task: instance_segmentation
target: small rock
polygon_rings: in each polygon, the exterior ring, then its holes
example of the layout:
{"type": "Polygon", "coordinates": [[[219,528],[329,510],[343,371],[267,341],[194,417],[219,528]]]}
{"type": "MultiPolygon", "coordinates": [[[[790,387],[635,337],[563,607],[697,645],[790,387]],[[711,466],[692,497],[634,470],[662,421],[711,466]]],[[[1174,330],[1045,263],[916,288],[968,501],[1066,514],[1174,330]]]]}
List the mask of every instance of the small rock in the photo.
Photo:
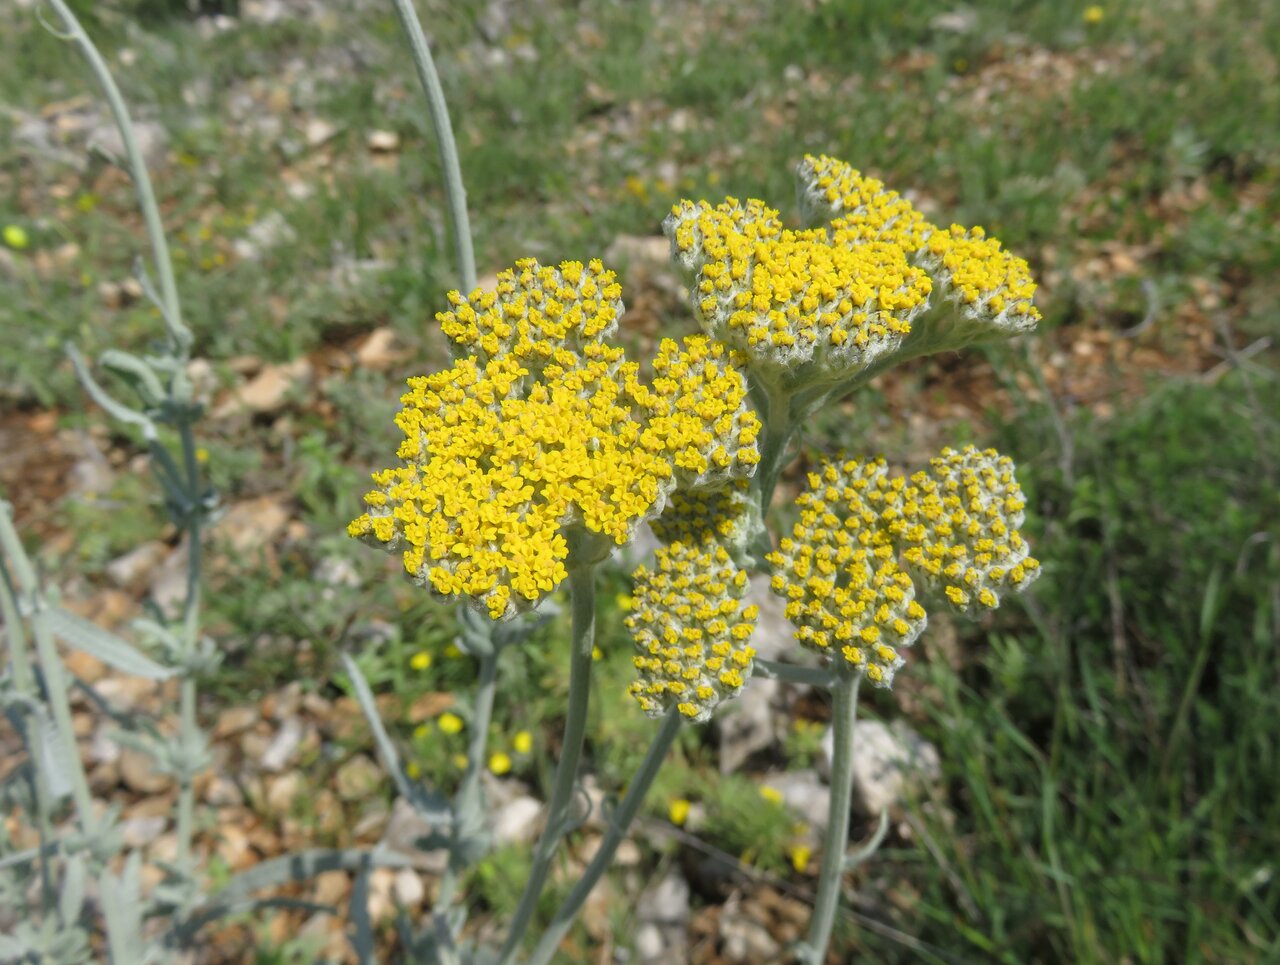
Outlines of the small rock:
{"type": "Polygon", "coordinates": [[[188,550],[188,537],[184,536],[177,546],[171,550],[151,579],[150,594],[154,603],[166,613],[174,614],[185,601],[188,590],[190,558],[188,550]]]}
{"type": "Polygon", "coordinates": [[[269,544],[285,527],[290,517],[290,511],[286,504],[287,497],[279,495],[266,495],[236,503],[230,507],[218,524],[218,532],[238,554],[250,554],[269,544]]]}
{"type": "MultiPolygon", "coordinates": [[[[941,764],[937,749],[901,720],[888,727],[877,720],[863,720],[856,723],[853,766],[854,771],[853,806],[856,812],[867,817],[874,817],[900,801],[908,789],[941,780],[941,764]]],[[[829,774],[832,749],[832,736],[829,729],[823,740],[819,766],[829,774]]]]}
{"type": "Polygon", "coordinates": [[[339,768],[335,776],[335,789],[341,799],[351,801],[370,797],[379,789],[385,778],[381,770],[375,762],[366,755],[358,754],[347,761],[339,768]]]}
{"type": "Polygon", "coordinates": [[[98,694],[115,710],[125,712],[137,710],[155,696],[157,691],[156,681],[143,678],[124,676],[109,676],[99,680],[95,687],[98,694]]]}
{"type": "Polygon", "coordinates": [[[148,585],[154,572],[168,554],[169,548],[160,540],[149,540],[108,563],[105,569],[107,577],[120,588],[129,591],[137,591],[148,585]]]}
{"type": "Polygon", "coordinates": [[[121,780],[132,791],[142,794],[155,794],[166,790],[173,782],[172,776],[157,772],[153,759],[143,751],[130,747],[124,747],[119,760],[121,780]]]}
{"type": "Polygon", "coordinates": [[[675,871],[670,871],[655,884],[648,887],[641,895],[636,906],[637,919],[664,924],[678,924],[687,922],[690,916],[690,887],[683,877],[675,871]]]}
{"type": "Polygon", "coordinates": [[[301,744],[304,729],[301,720],[295,716],[285,720],[274,738],[259,759],[259,764],[262,769],[271,772],[277,772],[283,770],[295,755],[301,744]]]}
{"type": "Polygon", "coordinates": [[[219,383],[218,377],[212,365],[206,358],[196,358],[187,363],[186,376],[191,383],[193,400],[199,404],[207,407],[210,403],[219,383]]]}
{"type": "Polygon", "coordinates": [[[230,397],[215,408],[212,414],[215,419],[223,419],[246,412],[261,415],[272,415],[283,409],[291,391],[310,382],[313,374],[312,362],[305,358],[300,358],[288,363],[266,366],[254,377],[242,386],[233,390],[230,397]]]}
{"type": "Polygon", "coordinates": [[[638,845],[628,837],[619,843],[615,856],[615,862],[619,867],[626,868],[638,866],[642,859],[642,853],[638,845]]]}
{"type": "Polygon", "coordinates": [[[112,722],[103,721],[99,724],[89,745],[87,752],[88,759],[95,763],[108,763],[117,761],[122,753],[122,747],[110,736],[116,725],[112,722]]]}
{"type": "Polygon", "coordinates": [[[243,804],[243,795],[235,782],[218,774],[209,782],[204,791],[203,798],[206,804],[215,807],[221,807],[238,806],[243,804]]]}
{"type": "Polygon", "coordinates": [[[823,829],[827,825],[830,800],[830,789],[820,778],[816,770],[806,769],[778,773],[765,778],[764,785],[775,789],[782,794],[784,804],[803,818],[812,828],[823,829]]]}
{"type": "Polygon", "coordinates": [[[642,923],[636,930],[634,942],[634,950],[640,965],[659,965],[664,961],[665,945],[661,928],[653,923],[642,923]]]}
{"type": "Polygon", "coordinates": [[[382,371],[391,367],[404,358],[406,354],[405,350],[398,345],[398,336],[392,328],[384,326],[376,329],[367,336],[356,350],[356,362],[361,368],[373,371],[382,371]]]}
{"type": "Polygon", "coordinates": [[[395,905],[393,894],[395,871],[389,868],[377,868],[372,871],[369,877],[369,888],[367,908],[370,920],[377,923],[389,918],[394,913],[395,905]]]}
{"type": "Polygon", "coordinates": [[[248,729],[258,722],[260,716],[257,708],[253,706],[238,706],[225,709],[219,715],[213,733],[214,738],[220,740],[240,733],[248,729]]]}
{"type": "Polygon", "coordinates": [[[400,137],[395,131],[381,130],[372,130],[367,137],[367,145],[371,151],[378,153],[388,153],[398,151],[400,144],[400,137]]]}
{"type": "Polygon", "coordinates": [[[106,665],[96,657],[82,651],[74,650],[68,650],[63,657],[64,666],[70,674],[87,684],[94,684],[103,678],[107,671],[106,665]]]}
{"type": "Polygon", "coordinates": [[[220,824],[218,832],[221,839],[217,846],[217,853],[226,863],[232,871],[242,870],[257,862],[247,832],[238,825],[224,820],[220,824]]]}
{"type": "Polygon", "coordinates": [[[267,806],[273,814],[281,816],[289,814],[295,802],[304,791],[305,785],[301,774],[295,771],[280,776],[272,780],[268,788],[266,799],[267,806]]]}
{"type": "Polygon", "coordinates": [[[314,880],[315,894],[314,899],[317,903],[335,906],[344,901],[349,891],[351,882],[347,872],[340,870],[332,870],[319,873],[314,880]]]}
{"type": "Polygon", "coordinates": [[[392,887],[392,893],[397,904],[410,911],[416,911],[426,896],[426,889],[418,873],[410,868],[403,868],[396,871],[392,887]]]}
{"type": "Polygon", "coordinates": [[[308,147],[315,148],[321,146],[333,138],[337,132],[337,128],[326,120],[319,118],[311,118],[306,125],[304,134],[308,147]]]}
{"type": "Polygon", "coordinates": [[[542,803],[529,796],[519,796],[498,808],[493,812],[491,825],[494,842],[496,846],[515,843],[531,843],[537,836],[542,817],[542,803]]]}
{"type": "Polygon", "coordinates": [[[781,948],[764,924],[750,915],[743,912],[741,896],[735,893],[722,908],[719,923],[722,954],[728,961],[745,965],[772,965],[780,960],[781,948]]]}

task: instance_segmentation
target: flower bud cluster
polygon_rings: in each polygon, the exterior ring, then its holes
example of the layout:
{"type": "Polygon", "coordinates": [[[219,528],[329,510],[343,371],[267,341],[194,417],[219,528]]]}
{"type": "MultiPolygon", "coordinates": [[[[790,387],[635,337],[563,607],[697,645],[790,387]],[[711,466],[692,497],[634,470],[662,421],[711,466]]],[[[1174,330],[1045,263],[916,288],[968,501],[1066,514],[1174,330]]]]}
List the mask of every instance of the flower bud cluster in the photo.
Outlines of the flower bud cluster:
{"type": "Polygon", "coordinates": [[[1010,460],[991,449],[980,451],[970,446],[960,451],[945,448],[926,470],[907,477],[890,476],[883,461],[830,463],[809,476],[809,488],[796,500],[800,515],[791,533],[767,559],[774,568],[771,589],[787,600],[785,615],[797,627],[796,638],[803,646],[835,658],[837,654],[879,686],[889,686],[902,660],[896,649],[912,644],[926,626],[926,611],[917,599],[917,589],[927,591],[957,611],[965,612],[975,603],[986,610],[999,606],[998,590],[1022,590],[1036,578],[1040,569],[1019,529],[1025,504],[1010,460]]]}
{"type": "Polygon", "coordinates": [[[1010,254],[980,229],[939,228],[929,223],[910,201],[839,160],[825,156],[806,156],[798,167],[801,208],[819,226],[799,231],[783,228],[777,212],[760,201],[729,199],[717,206],[684,200],[676,204],[662,225],[671,242],[673,261],[693,275],[692,305],[706,332],[742,353],[767,384],[790,388],[843,380],[902,350],[912,355],[957,348],[974,341],[1010,336],[1032,329],[1040,316],[1032,303],[1035,287],[1025,261],[1010,254]]]}
{"type": "Polygon", "coordinates": [[[926,610],[916,601],[913,580],[899,565],[894,546],[868,496],[886,483],[883,460],[866,465],[851,461],[838,465],[831,462],[809,477],[809,489],[796,500],[801,513],[789,538],[782,539],[776,552],[766,557],[775,569],[770,588],[787,600],[785,615],[797,627],[796,639],[807,648],[843,661],[879,686],[888,687],[903,660],[897,649],[913,644],[927,624],[926,610]]]}
{"type": "Polygon", "coordinates": [[[691,723],[707,721],[719,703],[738,695],[752,671],[755,651],[749,642],[758,618],[758,607],[741,605],[748,584],[746,572],[734,566],[725,548],[711,544],[699,546],[676,542],[657,550],[654,571],[642,566],[634,572],[634,607],[626,622],[638,651],[633,660],[639,677],[628,690],[650,717],[662,716],[673,706],[691,723]]]}
{"type": "Polygon", "coordinates": [[[903,547],[903,559],[913,575],[963,613],[974,603],[985,610],[999,607],[999,590],[1022,590],[1037,578],[1041,568],[1019,530],[1024,518],[1025,502],[1010,459],[991,449],[981,450],[969,445],[960,450],[946,449],[931,461],[931,469],[913,475],[909,484],[894,491],[894,498],[886,501],[883,516],[896,543],[903,547]]]}
{"type": "Polygon", "coordinates": [[[676,491],[671,496],[662,514],[651,522],[651,528],[661,542],[669,544],[677,541],[698,547],[711,540],[727,547],[738,545],[748,534],[749,511],[752,504],[748,479],[739,477],[718,488],[702,488],[676,491]]]}
{"type": "Polygon", "coordinates": [[[664,345],[660,377],[650,386],[640,380],[638,366],[602,339],[614,330],[621,307],[613,274],[598,263],[567,262],[549,269],[527,259],[499,277],[497,292],[449,296],[455,308],[439,316],[451,339],[475,352],[441,373],[412,378],[395,421],[405,435],[397,454],[403,464],[374,474],[375,489],[364,496],[368,511],[350,523],[348,533],[401,553],[406,572],[444,597],[469,597],[497,620],[533,607],[566,577],[570,543],[565,532],[574,526],[620,545],[630,541],[639,523],[660,513],[677,484],[750,475],[757,461],[758,420],[745,406],[745,383],[729,354],[702,336],[664,345]]]}

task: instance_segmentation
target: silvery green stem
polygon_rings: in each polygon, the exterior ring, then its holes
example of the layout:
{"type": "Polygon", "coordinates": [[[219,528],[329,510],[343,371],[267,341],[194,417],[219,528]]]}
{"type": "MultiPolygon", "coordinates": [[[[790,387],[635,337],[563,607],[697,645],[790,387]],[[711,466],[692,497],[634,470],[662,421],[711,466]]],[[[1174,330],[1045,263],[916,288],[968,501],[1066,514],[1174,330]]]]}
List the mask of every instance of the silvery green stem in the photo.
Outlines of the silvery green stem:
{"type": "Polygon", "coordinates": [[[831,792],[826,833],[821,860],[820,875],[811,924],[803,956],[808,965],[823,965],[839,905],[849,831],[849,819],[852,797],[854,737],[858,688],[862,676],[842,669],[838,673],[833,689],[833,755],[830,777],[831,792]]]}
{"type": "Polygon", "coordinates": [[[398,19],[407,36],[418,76],[427,97],[429,113],[436,136],[445,182],[445,195],[454,236],[455,254],[462,291],[469,294],[476,286],[474,252],[464,186],[454,136],[442,87],[425,36],[411,0],[392,0],[398,19]]]}
{"type": "Polygon", "coordinates": [[[433,909],[433,915],[439,916],[445,913],[455,897],[460,873],[465,867],[464,857],[459,846],[461,837],[475,830],[470,825],[481,823],[482,801],[479,778],[485,764],[486,743],[495,700],[498,651],[496,648],[479,657],[479,678],[471,724],[468,751],[468,766],[454,801],[454,843],[433,909]]]}
{"type": "Polygon", "coordinates": [[[613,859],[679,732],[683,721],[678,709],[672,708],[665,717],[636,773],[628,784],[624,798],[610,817],[607,831],[593,858],[543,934],[526,965],[545,965],[550,961],[561,941],[597,883],[612,863],[613,859]]]}
{"type": "Polygon", "coordinates": [[[759,492],[761,517],[766,518],[778,480],[784,467],[785,455],[795,428],[791,418],[789,398],[785,391],[769,390],[760,462],[756,475],[756,486],[759,492]]]}
{"type": "MultiPolygon", "coordinates": [[[[14,571],[16,591],[19,587],[25,595],[31,610],[30,622],[36,647],[36,655],[43,678],[46,703],[52,713],[72,793],[82,831],[91,834],[96,824],[88,781],[78,752],[70,707],[67,682],[49,623],[47,605],[40,592],[35,572],[12,523],[10,506],[0,503],[0,547],[8,557],[14,571]]],[[[6,604],[6,622],[10,618],[6,604]]],[[[11,635],[12,640],[20,640],[16,635],[11,635]]],[[[17,627],[16,614],[13,626],[17,627]]],[[[7,570],[5,582],[8,587],[7,570]]]]}
{"type": "MultiPolygon", "coordinates": [[[[17,692],[32,699],[38,695],[17,599],[17,591],[9,572],[4,553],[0,551],[0,616],[5,624],[13,685],[17,692]]],[[[45,848],[52,840],[52,805],[48,787],[40,768],[33,766],[30,770],[41,847],[37,851],[39,857],[43,900],[47,907],[53,893],[53,887],[49,856],[45,848]]],[[[6,549],[10,538],[17,539],[11,520],[12,508],[9,503],[0,500],[0,526],[5,527],[6,535],[0,542],[6,549]]],[[[33,747],[34,736],[27,720],[22,719],[19,725],[28,748],[33,747]]]]}
{"type": "MultiPolygon", "coordinates": [[[[199,471],[190,424],[185,419],[179,427],[186,474],[188,559],[188,573],[184,612],[184,631],[182,641],[187,659],[195,655],[199,643],[199,615],[200,611],[202,550],[201,543],[201,487],[199,471]]],[[[189,861],[194,828],[194,789],[192,776],[185,768],[180,777],[177,822],[177,864],[185,869],[189,861]]],[[[186,748],[194,747],[198,733],[197,710],[197,690],[195,676],[188,670],[183,676],[180,687],[180,738],[186,748]]]]}
{"type": "Polygon", "coordinates": [[[137,142],[129,112],[103,58],[75,16],[63,0],[47,0],[67,30],[63,37],[76,45],[87,62],[107,101],[122,139],[127,164],[144,218],[159,282],[165,324],[179,351],[184,355],[192,340],[191,332],[182,321],[180,304],[170,256],[158,207],[145,164],[137,142]]]}
{"type": "Polygon", "coordinates": [[[513,918],[509,933],[499,958],[499,965],[512,961],[533,916],[550,871],[556,847],[569,821],[572,799],[584,741],[590,690],[595,629],[595,566],[587,564],[574,567],[569,576],[572,607],[572,634],[568,707],[560,756],[556,771],[544,829],[535,850],[530,874],[513,918]]]}

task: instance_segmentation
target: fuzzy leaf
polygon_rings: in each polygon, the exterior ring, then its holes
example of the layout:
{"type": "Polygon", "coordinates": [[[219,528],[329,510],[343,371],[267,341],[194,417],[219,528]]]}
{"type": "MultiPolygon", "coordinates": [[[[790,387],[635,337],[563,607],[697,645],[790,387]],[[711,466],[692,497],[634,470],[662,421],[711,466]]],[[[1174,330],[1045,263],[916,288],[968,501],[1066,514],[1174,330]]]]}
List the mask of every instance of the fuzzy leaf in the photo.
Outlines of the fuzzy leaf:
{"type": "Polygon", "coordinates": [[[52,632],[74,648],[82,651],[126,673],[149,679],[162,680],[173,676],[175,671],[150,659],[120,637],[61,607],[51,607],[48,616],[52,632]]]}

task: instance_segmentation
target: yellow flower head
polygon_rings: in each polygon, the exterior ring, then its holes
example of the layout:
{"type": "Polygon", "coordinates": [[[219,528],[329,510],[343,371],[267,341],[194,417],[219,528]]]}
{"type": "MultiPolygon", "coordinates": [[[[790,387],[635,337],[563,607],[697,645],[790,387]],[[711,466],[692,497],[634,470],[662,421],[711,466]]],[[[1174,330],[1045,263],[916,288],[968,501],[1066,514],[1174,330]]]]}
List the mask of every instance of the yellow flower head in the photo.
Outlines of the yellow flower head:
{"type": "Polygon", "coordinates": [[[948,448],[932,461],[930,469],[913,475],[907,485],[887,492],[881,512],[894,541],[902,550],[903,561],[914,575],[955,609],[964,612],[974,603],[986,610],[999,606],[998,590],[1022,590],[1037,578],[1041,568],[1018,529],[1024,518],[1025,501],[1016,479],[1012,461],[991,449],[981,451],[968,445],[959,451],[948,448]]]}
{"type": "Polygon", "coordinates": [[[653,385],[641,383],[637,366],[601,339],[613,330],[620,309],[610,271],[569,261],[549,270],[530,260],[499,276],[498,292],[454,297],[455,310],[440,317],[452,340],[476,352],[445,371],[411,379],[396,420],[405,437],[397,453],[403,464],[372,475],[376,488],[364,496],[368,511],[350,524],[348,533],[401,553],[407,573],[442,596],[471,598],[497,620],[532,608],[566,577],[572,527],[604,541],[624,546],[642,521],[659,514],[676,484],[693,485],[751,475],[757,461],[758,420],[745,406],[745,380],[727,350],[701,337],[663,344],[653,385]]]}
{"type": "Polygon", "coordinates": [[[875,507],[874,494],[890,485],[882,459],[866,464],[850,461],[841,464],[829,463],[809,477],[809,488],[796,501],[801,513],[790,538],[781,539],[778,550],[767,557],[774,570],[770,589],[787,600],[785,615],[797,628],[795,637],[804,647],[837,659],[863,674],[876,686],[889,687],[903,660],[897,649],[911,645],[925,628],[928,616],[916,599],[912,579],[898,564],[895,549],[875,507]]]}
{"type": "Polygon", "coordinates": [[[1083,10],[1083,19],[1086,23],[1091,25],[1099,23],[1105,18],[1105,10],[1103,6],[1099,5],[1090,5],[1083,10]]]}
{"type": "Polygon", "coordinates": [[[656,551],[656,570],[641,567],[634,572],[636,609],[624,620],[638,649],[633,661],[640,677],[628,689],[650,717],[662,716],[674,705],[689,722],[705,722],[720,702],[738,695],[752,671],[755,649],[748,644],[758,618],[758,607],[740,604],[747,587],[747,573],[735,566],[722,546],[696,547],[677,542],[656,551]]]}
{"type": "Polygon", "coordinates": [[[531,733],[526,730],[520,730],[513,737],[513,748],[517,753],[522,755],[530,753],[533,747],[533,739],[531,733]]]}
{"type": "Polygon", "coordinates": [[[693,275],[693,308],[710,335],[740,352],[766,383],[792,389],[820,382],[841,382],[899,353],[908,357],[957,348],[976,341],[1015,335],[1033,328],[1040,316],[1031,302],[1035,289],[1027,264],[978,229],[940,229],[929,223],[907,199],[835,157],[807,155],[797,168],[802,212],[815,227],[799,231],[784,229],[777,212],[758,200],[729,199],[714,207],[704,202],[680,201],[663,223],[676,264],[693,275]]]}
{"type": "Polygon", "coordinates": [[[504,752],[499,751],[494,753],[490,756],[488,764],[490,771],[496,775],[501,776],[509,773],[512,769],[512,761],[509,755],[504,752]]]}
{"type": "Polygon", "coordinates": [[[681,542],[695,547],[714,541],[731,549],[748,535],[748,514],[752,504],[747,479],[737,478],[718,488],[702,488],[674,492],[662,514],[651,522],[652,531],[662,543],[681,542]]]}
{"type": "Polygon", "coordinates": [[[886,189],[882,182],[864,175],[843,161],[824,155],[806,155],[797,168],[802,213],[809,223],[829,222],[833,239],[844,245],[851,246],[871,241],[887,242],[899,246],[907,255],[917,251],[928,237],[931,227],[909,201],[897,192],[886,189]]]}
{"type": "Polygon", "coordinates": [[[691,802],[686,799],[681,798],[677,798],[670,801],[668,807],[668,816],[671,823],[677,826],[683,826],[687,820],[691,809],[691,802]]]}
{"type": "Polygon", "coordinates": [[[463,719],[451,712],[446,712],[439,717],[437,723],[441,732],[450,735],[455,735],[461,732],[464,728],[464,724],[463,719]]]}
{"type": "Polygon", "coordinates": [[[9,224],[4,226],[2,233],[3,240],[6,245],[16,250],[22,250],[28,247],[29,243],[29,238],[27,233],[24,228],[19,225],[13,224],[9,224]]]}
{"type": "Polygon", "coordinates": [[[997,239],[987,237],[982,228],[965,229],[953,224],[949,229],[933,231],[920,254],[920,264],[930,272],[936,283],[936,299],[953,307],[953,327],[946,344],[950,349],[986,338],[1017,335],[1034,329],[1041,316],[1032,302],[1036,287],[1027,262],[1004,249],[997,239]]]}

